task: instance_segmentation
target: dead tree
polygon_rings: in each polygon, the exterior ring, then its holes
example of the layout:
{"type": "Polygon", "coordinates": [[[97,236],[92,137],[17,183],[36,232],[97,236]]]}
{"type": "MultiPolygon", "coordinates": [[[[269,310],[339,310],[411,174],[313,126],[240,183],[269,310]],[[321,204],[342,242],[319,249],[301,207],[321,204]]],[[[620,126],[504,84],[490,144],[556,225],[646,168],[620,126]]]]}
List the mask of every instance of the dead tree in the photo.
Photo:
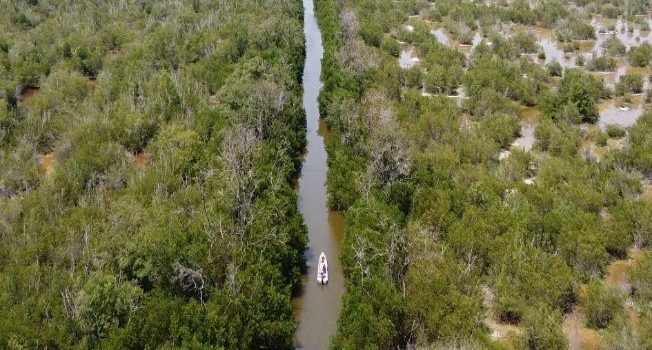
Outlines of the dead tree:
{"type": "Polygon", "coordinates": [[[222,157],[225,163],[224,172],[224,176],[227,181],[226,190],[229,194],[231,198],[231,208],[239,224],[244,227],[248,219],[248,216],[253,206],[253,200],[257,186],[254,170],[254,155],[259,147],[260,142],[252,129],[247,129],[241,126],[237,126],[227,132],[223,145],[223,152],[222,157]]]}
{"type": "Polygon", "coordinates": [[[201,268],[194,268],[186,267],[180,264],[176,262],[175,267],[177,274],[173,279],[178,282],[184,292],[189,292],[198,295],[200,302],[204,305],[204,291],[206,284],[204,276],[201,268]]]}

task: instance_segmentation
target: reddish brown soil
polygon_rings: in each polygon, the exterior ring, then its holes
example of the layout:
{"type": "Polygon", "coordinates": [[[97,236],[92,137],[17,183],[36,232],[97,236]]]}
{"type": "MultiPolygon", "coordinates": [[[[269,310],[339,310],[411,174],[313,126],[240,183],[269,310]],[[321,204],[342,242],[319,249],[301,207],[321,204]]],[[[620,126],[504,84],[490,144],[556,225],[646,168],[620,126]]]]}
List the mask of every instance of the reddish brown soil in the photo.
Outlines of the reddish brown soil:
{"type": "Polygon", "coordinates": [[[151,158],[149,154],[143,153],[139,153],[132,156],[133,162],[138,166],[144,166],[149,162],[151,158]]]}
{"type": "Polygon", "coordinates": [[[40,87],[36,86],[29,86],[24,88],[23,88],[19,96],[18,101],[20,102],[24,102],[33,98],[39,94],[40,92],[40,87]]]}
{"type": "Polygon", "coordinates": [[[53,153],[47,153],[49,154],[44,154],[39,161],[41,168],[46,176],[46,177],[50,177],[54,172],[54,164],[55,162],[53,153]]]}

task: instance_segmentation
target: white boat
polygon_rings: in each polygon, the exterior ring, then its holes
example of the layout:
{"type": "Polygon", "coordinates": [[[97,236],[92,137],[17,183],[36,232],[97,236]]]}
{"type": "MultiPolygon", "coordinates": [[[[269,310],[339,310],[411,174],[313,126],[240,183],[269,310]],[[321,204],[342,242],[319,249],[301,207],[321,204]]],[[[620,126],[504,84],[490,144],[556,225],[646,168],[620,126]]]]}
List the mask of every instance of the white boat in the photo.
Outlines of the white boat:
{"type": "Polygon", "coordinates": [[[321,284],[327,284],[328,282],[328,265],[326,257],[324,252],[322,252],[319,257],[318,264],[317,278],[317,282],[321,284]]]}

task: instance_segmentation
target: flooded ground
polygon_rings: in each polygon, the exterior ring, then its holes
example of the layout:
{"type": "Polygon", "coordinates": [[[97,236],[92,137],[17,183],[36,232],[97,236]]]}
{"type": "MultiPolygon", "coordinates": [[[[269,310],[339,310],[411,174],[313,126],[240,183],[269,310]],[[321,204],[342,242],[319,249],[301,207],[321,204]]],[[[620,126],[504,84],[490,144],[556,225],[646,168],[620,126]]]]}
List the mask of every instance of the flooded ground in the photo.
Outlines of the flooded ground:
{"type": "Polygon", "coordinates": [[[468,57],[475,47],[482,42],[483,37],[479,31],[474,31],[472,40],[470,44],[462,44],[454,40],[444,27],[439,24],[435,22],[427,22],[433,28],[430,32],[435,38],[441,44],[455,49],[464,54],[468,57]]]}
{"type": "MultiPolygon", "coordinates": [[[[553,29],[540,27],[510,24],[496,29],[506,37],[519,33],[527,33],[533,36],[545,58],[536,53],[526,53],[535,63],[542,65],[557,61],[564,69],[575,68],[582,64],[578,58],[584,59],[584,70],[591,59],[606,55],[605,42],[615,36],[626,48],[626,53],[614,55],[616,66],[612,71],[591,73],[604,80],[605,86],[613,90],[625,74],[642,76],[643,93],[616,97],[600,101],[599,106],[600,119],[597,123],[580,125],[583,137],[579,152],[585,152],[599,161],[609,150],[621,149],[627,145],[627,137],[615,137],[605,140],[600,138],[600,146],[596,145],[597,136],[604,137],[604,132],[610,124],[626,129],[634,126],[645,108],[645,94],[650,88],[651,69],[647,67],[634,67],[629,64],[627,53],[631,48],[646,43],[652,44],[652,31],[641,31],[637,25],[629,24],[622,20],[611,20],[595,18],[591,21],[597,37],[593,40],[575,40],[572,44],[559,42],[553,29]]],[[[569,349],[598,349],[603,347],[603,332],[590,329],[586,327],[584,314],[581,306],[577,305],[571,312],[565,315],[563,329],[569,341],[569,349]]],[[[502,149],[497,158],[506,160],[516,148],[527,152],[531,150],[535,142],[535,130],[539,120],[539,110],[531,107],[521,107],[519,113],[521,117],[521,136],[515,140],[508,149],[502,149]]],[[[624,298],[628,299],[631,288],[628,283],[628,274],[638,256],[636,250],[631,250],[626,259],[612,261],[601,280],[604,285],[621,291],[624,298]]],[[[493,340],[505,343],[522,332],[521,328],[504,324],[497,320],[492,309],[493,301],[493,293],[486,285],[483,289],[484,298],[485,322],[489,328],[493,340]]],[[[484,39],[480,30],[474,31],[473,43],[469,45],[460,45],[452,34],[438,22],[424,21],[430,28],[430,32],[436,41],[467,55],[484,39]]],[[[641,199],[652,202],[652,180],[645,180],[641,199]]],[[[636,324],[637,311],[633,310],[631,301],[625,305],[625,314],[636,324]]],[[[457,99],[459,104],[465,95],[461,87],[458,95],[447,97],[457,99]]],[[[550,84],[554,87],[559,85],[560,78],[550,78],[550,84]]],[[[412,51],[405,51],[405,63],[414,56],[412,51]]],[[[522,180],[529,185],[534,185],[535,177],[522,180]]],[[[652,16],[645,19],[652,27],[652,16]]],[[[432,96],[423,89],[422,96],[432,96]]]]}
{"type": "Polygon", "coordinates": [[[506,36],[511,36],[517,33],[524,33],[532,35],[536,39],[536,43],[540,46],[542,51],[545,55],[545,60],[540,60],[534,55],[533,60],[538,63],[547,64],[556,61],[564,68],[571,68],[576,67],[576,57],[564,51],[561,44],[557,40],[553,30],[547,28],[536,26],[513,25],[505,32],[506,36]]]}
{"type": "Polygon", "coordinates": [[[606,146],[601,146],[597,145],[595,141],[591,139],[585,139],[581,141],[580,150],[580,154],[587,158],[594,159],[592,160],[600,161],[604,156],[607,151],[615,150],[624,148],[625,142],[625,137],[620,139],[608,139],[606,146]]]}
{"type": "Polygon", "coordinates": [[[519,114],[521,118],[521,127],[520,136],[510,145],[509,149],[503,149],[499,154],[498,159],[503,160],[507,158],[511,155],[511,151],[515,149],[520,149],[521,151],[528,152],[532,149],[536,140],[535,134],[538,117],[540,113],[539,110],[533,107],[529,107],[521,106],[519,109],[519,114]]]}
{"type": "MultiPolygon", "coordinates": [[[[621,20],[615,20],[596,18],[591,22],[596,32],[596,38],[593,48],[593,56],[607,55],[602,45],[610,38],[615,37],[625,46],[628,52],[633,47],[646,43],[652,44],[652,31],[643,32],[636,26],[632,26],[621,20]]],[[[603,101],[599,106],[601,116],[599,124],[603,130],[609,125],[617,125],[626,129],[634,125],[644,110],[643,97],[639,94],[633,96],[629,102],[618,99],[603,101]]],[[[617,59],[618,66],[614,72],[601,72],[595,73],[603,79],[607,87],[614,89],[623,75],[628,74],[638,75],[642,77],[644,93],[650,89],[649,75],[651,70],[647,67],[631,67],[625,58],[617,59]]],[[[652,21],[649,17],[648,24],[652,21]]]]}
{"type": "MultiPolygon", "coordinates": [[[[652,44],[652,31],[641,31],[637,26],[628,24],[620,20],[610,20],[596,17],[591,22],[596,34],[596,40],[575,40],[576,47],[569,52],[565,51],[562,43],[558,41],[553,29],[536,26],[531,26],[511,23],[496,29],[507,38],[517,33],[524,33],[531,34],[535,39],[545,57],[543,60],[537,58],[537,54],[529,54],[536,63],[547,64],[557,60],[564,68],[572,68],[577,67],[577,56],[582,55],[586,62],[595,57],[601,56],[605,54],[603,47],[604,42],[611,37],[616,37],[624,44],[627,50],[646,42],[652,44]]],[[[480,30],[473,31],[472,45],[462,45],[456,42],[451,33],[438,22],[424,21],[431,29],[431,33],[439,43],[456,49],[468,56],[475,47],[483,40],[480,30]]],[[[619,62],[619,69],[608,80],[612,82],[616,81],[626,70],[630,69],[624,59],[619,62]]],[[[648,24],[652,25],[652,19],[648,18],[648,24]]]]}
{"type": "Polygon", "coordinates": [[[642,115],[644,106],[641,96],[632,97],[631,102],[626,103],[613,99],[601,102],[599,105],[600,118],[598,124],[604,130],[609,125],[616,125],[624,128],[628,128],[636,124],[638,118],[642,115]]]}
{"type": "MultiPolygon", "coordinates": [[[[600,55],[604,54],[604,51],[601,45],[610,37],[616,36],[625,46],[628,51],[631,47],[639,45],[646,42],[652,44],[652,31],[643,32],[635,25],[630,26],[628,23],[624,22],[620,19],[616,20],[600,18],[594,18],[591,23],[595,29],[596,37],[595,52],[600,55]]],[[[648,19],[648,23],[650,23],[651,19],[648,19]]]]}
{"type": "Polygon", "coordinates": [[[413,67],[416,63],[420,61],[420,59],[416,56],[414,48],[410,47],[406,48],[401,51],[398,59],[399,61],[399,66],[404,69],[409,69],[413,67]]]}
{"type": "MultiPolygon", "coordinates": [[[[627,50],[646,42],[652,44],[652,32],[642,32],[637,26],[632,26],[631,31],[629,25],[621,20],[611,20],[599,18],[595,18],[590,22],[594,28],[596,36],[596,40],[576,40],[580,50],[574,50],[570,52],[565,52],[562,44],[557,39],[553,29],[534,26],[528,26],[515,24],[509,26],[504,32],[505,36],[510,36],[516,33],[527,33],[533,35],[545,55],[545,59],[543,63],[547,64],[553,61],[557,61],[565,68],[572,68],[577,66],[577,56],[582,55],[587,61],[594,57],[604,56],[605,52],[603,46],[604,42],[611,37],[616,37],[624,44],[627,50]]],[[[628,67],[626,62],[623,58],[619,63],[618,69],[605,79],[612,88],[622,74],[633,67],[628,67]]],[[[535,58],[535,62],[541,61],[535,58]]]]}
{"type": "Polygon", "coordinates": [[[437,40],[437,41],[443,45],[450,45],[451,40],[448,37],[445,32],[443,28],[439,28],[437,29],[433,29],[432,28],[431,33],[437,40]]]}
{"type": "Polygon", "coordinates": [[[536,126],[523,121],[521,131],[521,137],[515,140],[511,147],[516,147],[526,152],[530,151],[534,145],[535,139],[535,132],[536,126]]]}
{"type": "MultiPolygon", "coordinates": [[[[580,306],[575,306],[572,312],[566,315],[562,328],[568,339],[570,350],[586,350],[601,349],[602,341],[602,333],[586,327],[584,320],[585,317],[580,306]]],[[[613,261],[608,267],[602,280],[603,285],[608,288],[614,288],[620,291],[625,299],[629,298],[631,294],[631,288],[628,282],[629,274],[637,261],[642,255],[640,250],[630,248],[627,259],[617,260],[613,261]]],[[[625,302],[625,315],[632,320],[638,317],[636,312],[631,307],[632,303],[625,302]]],[[[584,291],[583,287],[580,287],[580,295],[584,291]]]]}
{"type": "MultiPolygon", "coordinates": [[[[578,40],[575,45],[575,49],[569,52],[564,51],[563,44],[558,41],[553,29],[536,26],[531,26],[516,24],[510,24],[497,29],[507,37],[512,36],[517,33],[526,33],[533,36],[546,58],[541,60],[537,54],[528,54],[533,61],[542,65],[555,61],[561,64],[564,69],[577,67],[577,57],[582,56],[586,61],[604,54],[603,44],[610,37],[616,37],[622,42],[628,50],[645,42],[652,43],[652,31],[643,32],[637,26],[629,25],[621,20],[609,20],[594,18],[591,22],[595,30],[596,40],[578,40]]],[[[614,89],[622,77],[626,74],[641,75],[643,83],[643,94],[636,94],[627,99],[618,98],[602,101],[599,106],[601,117],[597,125],[604,131],[608,125],[616,125],[623,128],[628,128],[634,125],[642,114],[644,107],[643,95],[650,89],[650,67],[634,67],[630,66],[625,56],[616,58],[617,66],[612,72],[592,72],[602,79],[607,87],[614,89]]],[[[431,29],[431,33],[438,42],[464,53],[468,56],[475,46],[481,42],[483,38],[479,30],[473,32],[473,41],[471,45],[461,45],[454,40],[452,34],[438,22],[424,21],[431,29]]],[[[502,150],[498,159],[505,159],[511,154],[510,150],[516,147],[528,152],[534,144],[535,119],[525,116],[522,125],[521,136],[513,143],[509,149],[502,150]]],[[[419,59],[415,57],[414,48],[410,47],[403,50],[399,59],[401,66],[406,69],[413,67],[419,59]]],[[[585,140],[581,148],[598,156],[604,153],[605,147],[597,147],[591,140],[585,140]]],[[[456,100],[460,107],[465,96],[462,87],[457,95],[447,96],[456,100]]],[[[422,95],[427,96],[431,95],[422,89],[422,95]]],[[[558,81],[550,81],[554,87],[558,81]]],[[[652,19],[648,18],[648,23],[652,24],[652,19]]],[[[622,144],[614,144],[615,148],[622,144]]]]}
{"type": "Polygon", "coordinates": [[[309,240],[306,255],[308,271],[303,277],[301,294],[294,299],[295,311],[299,321],[296,333],[297,349],[327,349],[332,335],[335,333],[341,304],[341,298],[344,291],[344,280],[339,259],[340,246],[344,224],[342,216],[328,211],[327,200],[326,176],[328,168],[323,134],[319,129],[320,122],[317,98],[322,85],[320,78],[323,50],[321,34],[314,13],[313,0],[304,0],[304,31],[306,39],[306,59],[303,78],[304,91],[303,102],[307,120],[307,153],[305,157],[299,181],[299,196],[298,205],[308,229],[309,240]],[[316,283],[316,272],[317,258],[322,251],[326,254],[329,264],[329,281],[327,285],[321,285],[316,283]]]}

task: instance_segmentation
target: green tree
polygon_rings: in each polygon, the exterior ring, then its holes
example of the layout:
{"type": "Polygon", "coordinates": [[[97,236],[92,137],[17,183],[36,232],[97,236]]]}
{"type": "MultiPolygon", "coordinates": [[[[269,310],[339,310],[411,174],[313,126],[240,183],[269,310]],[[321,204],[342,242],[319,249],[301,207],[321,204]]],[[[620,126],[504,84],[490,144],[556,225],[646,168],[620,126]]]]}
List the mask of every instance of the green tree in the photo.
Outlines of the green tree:
{"type": "Polygon", "coordinates": [[[559,94],[563,102],[569,102],[575,105],[583,120],[587,122],[596,122],[599,117],[597,102],[604,94],[604,88],[602,82],[592,75],[578,69],[571,69],[566,71],[561,83],[559,90],[559,94]]]}
{"type": "Polygon", "coordinates": [[[129,282],[117,282],[114,276],[100,272],[92,275],[87,282],[79,296],[78,305],[79,321],[83,330],[96,341],[106,336],[106,332],[112,327],[117,327],[125,325],[131,316],[136,310],[143,292],[139,287],[129,282]]]}
{"type": "Polygon", "coordinates": [[[621,296],[617,290],[605,287],[597,282],[592,282],[587,288],[585,293],[581,297],[581,303],[582,309],[586,316],[586,322],[588,327],[596,329],[600,329],[608,327],[614,319],[621,316],[623,308],[623,301],[621,296]]]}
{"type": "Polygon", "coordinates": [[[525,347],[530,350],[549,349],[555,349],[560,350],[568,348],[568,343],[566,337],[563,333],[560,326],[562,319],[561,315],[558,311],[552,310],[544,306],[538,307],[530,307],[524,316],[523,324],[525,331],[525,347]]]}
{"type": "Polygon", "coordinates": [[[629,60],[632,65],[640,67],[645,67],[651,64],[652,58],[652,44],[644,43],[639,46],[631,48],[629,52],[629,60]]]}

